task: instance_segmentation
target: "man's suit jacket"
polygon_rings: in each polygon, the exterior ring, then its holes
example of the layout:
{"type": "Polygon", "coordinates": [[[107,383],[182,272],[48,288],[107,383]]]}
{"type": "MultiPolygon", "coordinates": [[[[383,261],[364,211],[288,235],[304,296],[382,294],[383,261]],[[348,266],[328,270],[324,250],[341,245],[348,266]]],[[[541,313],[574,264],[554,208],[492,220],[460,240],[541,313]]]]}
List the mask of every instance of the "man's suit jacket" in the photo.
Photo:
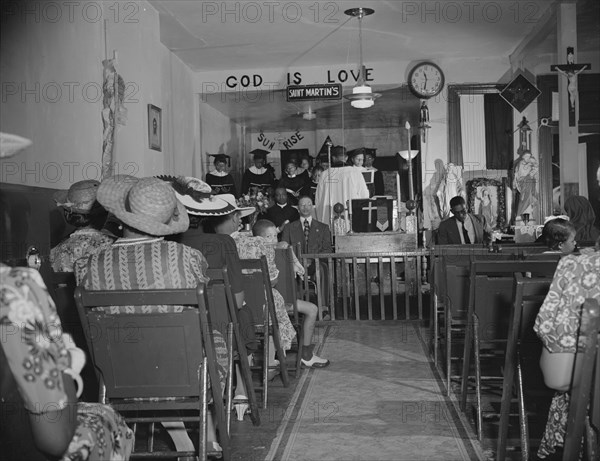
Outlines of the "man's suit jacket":
{"type": "Polygon", "coordinates": [[[290,223],[284,227],[282,234],[281,240],[289,243],[297,252],[297,243],[301,244],[302,251],[305,253],[331,253],[332,251],[330,230],[328,225],[320,222],[313,218],[311,223],[308,241],[308,248],[305,248],[304,225],[304,221],[301,217],[300,219],[290,223]]]}
{"type": "Polygon", "coordinates": [[[267,210],[261,218],[266,219],[272,221],[278,228],[287,220],[291,222],[299,218],[299,214],[297,209],[287,203],[285,207],[281,208],[277,203],[267,210]]]}
{"type": "MultiPolygon", "coordinates": [[[[455,217],[451,217],[441,222],[437,232],[437,243],[441,245],[444,244],[461,244],[461,239],[455,217]]],[[[475,241],[470,243],[484,243],[489,238],[486,220],[482,215],[469,214],[472,221],[475,233],[475,241]]]]}

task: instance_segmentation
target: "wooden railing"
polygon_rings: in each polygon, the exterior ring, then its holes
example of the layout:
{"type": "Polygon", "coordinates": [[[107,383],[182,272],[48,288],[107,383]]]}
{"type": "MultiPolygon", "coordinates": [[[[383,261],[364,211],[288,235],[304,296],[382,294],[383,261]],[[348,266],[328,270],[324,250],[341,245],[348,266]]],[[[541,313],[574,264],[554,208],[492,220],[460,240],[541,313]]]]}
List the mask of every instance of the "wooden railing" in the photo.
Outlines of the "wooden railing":
{"type": "Polygon", "coordinates": [[[423,319],[422,286],[426,280],[424,268],[429,250],[417,250],[413,251],[377,253],[378,252],[302,254],[300,260],[304,267],[306,274],[302,283],[302,297],[313,302],[319,306],[319,320],[323,320],[324,311],[329,311],[331,320],[396,320],[400,318],[409,319],[423,319]],[[313,261],[317,261],[310,275],[308,271],[313,261]]]}

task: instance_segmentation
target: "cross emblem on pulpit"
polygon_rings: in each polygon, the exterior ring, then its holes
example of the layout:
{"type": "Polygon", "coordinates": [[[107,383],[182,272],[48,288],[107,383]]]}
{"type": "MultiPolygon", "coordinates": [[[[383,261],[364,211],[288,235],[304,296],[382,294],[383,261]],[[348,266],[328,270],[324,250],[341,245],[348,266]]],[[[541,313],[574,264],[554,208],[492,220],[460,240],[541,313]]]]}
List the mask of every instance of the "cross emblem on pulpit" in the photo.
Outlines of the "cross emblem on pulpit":
{"type": "Polygon", "coordinates": [[[591,64],[588,63],[584,64],[574,64],[574,47],[567,47],[567,64],[557,65],[551,65],[551,71],[557,71],[567,77],[568,84],[567,88],[569,95],[569,126],[576,126],[575,108],[577,93],[577,75],[582,71],[591,69],[591,64]]]}
{"type": "Polygon", "coordinates": [[[368,215],[368,225],[370,226],[372,223],[372,216],[371,212],[373,211],[377,211],[377,207],[375,207],[373,206],[373,202],[369,201],[368,204],[368,206],[362,208],[363,211],[367,211],[368,215]]]}

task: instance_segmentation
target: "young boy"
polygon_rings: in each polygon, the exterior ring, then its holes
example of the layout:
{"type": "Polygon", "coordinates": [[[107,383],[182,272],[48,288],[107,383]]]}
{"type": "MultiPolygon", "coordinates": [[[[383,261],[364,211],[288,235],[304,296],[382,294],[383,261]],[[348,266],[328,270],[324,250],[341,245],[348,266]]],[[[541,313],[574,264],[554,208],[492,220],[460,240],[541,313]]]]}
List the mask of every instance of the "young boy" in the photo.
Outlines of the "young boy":
{"type": "MultiPolygon", "coordinates": [[[[304,319],[302,332],[304,341],[304,345],[301,352],[301,362],[303,366],[310,368],[322,368],[326,367],[330,364],[329,360],[324,359],[319,357],[312,352],[311,342],[317,316],[318,309],[315,304],[302,300],[298,299],[297,304],[298,312],[304,315],[304,319]]],[[[258,220],[252,230],[254,236],[262,237],[266,243],[274,248],[285,248],[288,246],[287,242],[278,242],[277,237],[278,233],[275,224],[267,220],[258,220]]],[[[304,275],[304,269],[294,255],[294,267],[298,275],[304,275]]]]}

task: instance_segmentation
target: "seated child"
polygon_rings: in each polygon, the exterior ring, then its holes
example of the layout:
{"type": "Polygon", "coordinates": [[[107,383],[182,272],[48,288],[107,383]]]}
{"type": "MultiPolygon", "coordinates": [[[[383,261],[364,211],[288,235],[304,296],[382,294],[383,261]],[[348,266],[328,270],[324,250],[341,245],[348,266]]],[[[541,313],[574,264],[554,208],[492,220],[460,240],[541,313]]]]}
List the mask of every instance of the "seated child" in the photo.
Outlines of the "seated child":
{"type": "MultiPolygon", "coordinates": [[[[310,346],[317,316],[318,309],[315,304],[299,299],[297,303],[298,312],[304,315],[303,328],[303,333],[304,345],[301,352],[301,362],[305,367],[314,368],[322,368],[328,366],[330,362],[313,354],[311,346],[310,346]]],[[[284,248],[288,246],[287,242],[278,242],[277,237],[278,233],[275,224],[267,220],[259,220],[254,226],[252,231],[254,236],[262,237],[271,248],[284,248]]],[[[294,255],[294,267],[297,275],[304,275],[304,269],[294,255]]]]}

